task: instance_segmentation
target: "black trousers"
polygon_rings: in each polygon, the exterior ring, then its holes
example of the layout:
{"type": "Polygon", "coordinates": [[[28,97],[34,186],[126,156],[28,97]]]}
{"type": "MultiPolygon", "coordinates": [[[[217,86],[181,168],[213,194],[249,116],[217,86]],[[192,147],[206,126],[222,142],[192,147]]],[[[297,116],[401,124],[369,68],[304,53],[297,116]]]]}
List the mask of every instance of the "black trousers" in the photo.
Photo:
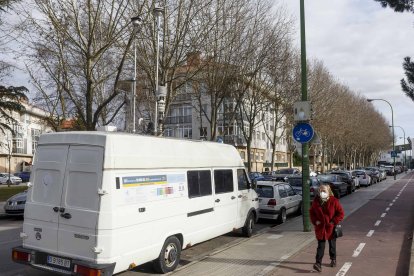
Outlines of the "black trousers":
{"type": "MultiPolygon", "coordinates": [[[[316,261],[317,263],[321,263],[324,255],[326,240],[318,240],[318,244],[316,256],[316,261]]],[[[328,240],[329,248],[329,255],[331,260],[336,260],[336,238],[332,238],[334,239],[328,240]]]]}

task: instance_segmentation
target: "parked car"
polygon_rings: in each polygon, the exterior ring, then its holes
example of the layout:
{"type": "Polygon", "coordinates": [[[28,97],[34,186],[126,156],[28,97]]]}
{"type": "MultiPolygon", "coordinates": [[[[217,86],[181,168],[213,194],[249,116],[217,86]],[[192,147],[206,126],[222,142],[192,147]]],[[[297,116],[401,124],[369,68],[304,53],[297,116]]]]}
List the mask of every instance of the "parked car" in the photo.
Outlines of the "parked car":
{"type": "Polygon", "coordinates": [[[16,176],[21,178],[23,182],[28,182],[30,180],[30,176],[31,172],[29,171],[23,171],[25,172],[20,172],[13,174],[16,176]]]}
{"type": "MultiPolygon", "coordinates": [[[[303,189],[302,180],[302,175],[292,175],[294,176],[290,176],[287,178],[287,182],[289,183],[296,193],[302,195],[302,187],[303,189]]],[[[318,189],[320,185],[320,182],[317,177],[311,176],[309,177],[310,189],[310,197],[313,198],[317,193],[318,189]]]]}
{"type": "Polygon", "coordinates": [[[370,175],[371,179],[371,184],[374,184],[380,181],[380,174],[378,170],[378,169],[371,167],[366,167],[365,169],[368,174],[370,175]]]}
{"type": "Polygon", "coordinates": [[[266,171],[262,173],[263,177],[264,177],[264,181],[272,181],[274,176],[276,175],[277,171],[266,171]]]}
{"type": "Polygon", "coordinates": [[[385,166],[384,168],[386,171],[388,176],[393,176],[395,171],[394,172],[394,167],[392,166],[385,166]]]}
{"type": "Polygon", "coordinates": [[[383,180],[385,180],[387,179],[387,173],[385,169],[381,168],[379,169],[381,182],[383,180]]]}
{"type": "Polygon", "coordinates": [[[260,181],[264,181],[265,179],[263,175],[259,172],[251,172],[249,173],[249,177],[251,180],[260,181]]]}
{"type": "Polygon", "coordinates": [[[13,215],[23,215],[24,213],[25,206],[27,195],[27,190],[24,191],[13,196],[8,199],[5,204],[4,207],[6,214],[13,215]]]}
{"type": "Polygon", "coordinates": [[[11,174],[10,173],[10,177],[8,173],[0,173],[0,184],[7,184],[10,178],[10,184],[17,185],[21,183],[22,183],[22,179],[19,177],[15,176],[11,174]]]}
{"type": "Polygon", "coordinates": [[[354,170],[353,172],[352,170],[352,175],[359,180],[359,185],[362,186],[367,186],[371,185],[371,177],[367,174],[365,170],[354,170]]]}
{"type": "Polygon", "coordinates": [[[286,169],[281,169],[277,171],[276,172],[272,178],[273,181],[286,181],[288,176],[289,177],[295,175],[300,175],[301,172],[297,169],[293,168],[284,168],[286,169]]]}
{"type": "Polygon", "coordinates": [[[344,195],[348,194],[348,185],[347,183],[343,181],[343,179],[340,175],[336,174],[321,174],[317,177],[321,183],[322,184],[326,184],[330,186],[333,193],[334,193],[335,197],[339,198],[344,195]]]}
{"type": "Polygon", "coordinates": [[[331,174],[335,174],[340,175],[343,179],[343,181],[347,183],[348,187],[348,189],[347,193],[350,194],[355,191],[355,184],[352,178],[352,176],[351,172],[347,171],[332,171],[331,174]]]}
{"type": "Polygon", "coordinates": [[[288,214],[297,213],[302,213],[302,196],[296,193],[290,185],[286,183],[282,182],[258,181],[256,189],[259,199],[259,208],[258,217],[260,218],[277,220],[281,223],[285,222],[288,214]]]}

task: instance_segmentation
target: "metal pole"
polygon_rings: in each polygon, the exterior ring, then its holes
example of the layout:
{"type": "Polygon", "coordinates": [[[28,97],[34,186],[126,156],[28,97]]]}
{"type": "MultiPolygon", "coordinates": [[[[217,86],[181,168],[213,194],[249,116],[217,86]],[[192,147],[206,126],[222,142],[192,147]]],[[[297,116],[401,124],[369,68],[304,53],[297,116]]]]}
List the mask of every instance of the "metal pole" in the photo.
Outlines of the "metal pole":
{"type": "Polygon", "coordinates": [[[158,7],[154,7],[154,12],[156,16],[156,32],[157,37],[156,44],[156,65],[155,84],[155,106],[154,125],[154,134],[157,135],[158,121],[158,100],[157,96],[159,87],[158,79],[159,63],[159,27],[160,19],[159,21],[160,12],[158,7]]]}
{"type": "MultiPolygon", "coordinates": [[[[309,146],[308,143],[302,144],[302,181],[303,189],[302,187],[303,203],[303,232],[310,232],[311,230],[309,210],[310,208],[310,198],[309,175],[309,158],[308,154],[309,150],[309,146]]],[[[300,0],[300,17],[301,39],[301,83],[302,101],[307,101],[307,75],[306,52],[306,48],[305,25],[305,15],[304,0],[300,0]]]]}
{"type": "Polygon", "coordinates": [[[137,72],[136,67],[137,66],[136,61],[137,52],[136,45],[136,41],[134,38],[134,69],[133,84],[132,82],[133,87],[132,91],[133,95],[133,127],[132,132],[135,133],[136,133],[136,76],[137,72]]]}
{"type": "MultiPolygon", "coordinates": [[[[404,141],[404,145],[406,140],[405,136],[406,138],[405,134],[405,130],[400,126],[396,126],[394,127],[398,127],[403,131],[404,141]]],[[[406,159],[406,153],[404,148],[404,158],[403,163],[404,161],[404,167],[407,166],[406,159]]]]}

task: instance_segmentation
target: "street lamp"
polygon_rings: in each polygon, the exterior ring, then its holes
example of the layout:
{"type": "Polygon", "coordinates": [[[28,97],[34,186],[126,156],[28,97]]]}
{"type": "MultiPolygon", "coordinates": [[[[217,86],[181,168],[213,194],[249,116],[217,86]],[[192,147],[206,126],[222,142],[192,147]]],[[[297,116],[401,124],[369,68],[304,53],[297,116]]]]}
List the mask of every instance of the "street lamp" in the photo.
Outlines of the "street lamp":
{"type": "Polygon", "coordinates": [[[160,16],[164,13],[164,9],[161,7],[155,6],[153,10],[154,15],[156,19],[156,33],[157,37],[156,50],[156,59],[155,90],[155,106],[154,127],[154,131],[155,135],[157,135],[158,123],[158,103],[159,83],[158,79],[159,69],[159,40],[160,40],[159,36],[160,20],[160,16]]]}
{"type": "MultiPolygon", "coordinates": [[[[405,133],[404,129],[400,126],[395,126],[393,127],[398,127],[402,130],[404,134],[404,139],[403,137],[404,141],[404,145],[406,140],[405,137],[405,133]]],[[[404,168],[406,165],[406,154],[404,149],[404,168]]],[[[393,126],[388,126],[391,127],[393,126]]],[[[407,172],[406,170],[405,172],[407,172]]]]}
{"type": "Polygon", "coordinates": [[[136,42],[135,37],[138,26],[140,25],[142,20],[141,19],[139,16],[136,16],[131,18],[131,22],[133,26],[134,30],[133,29],[134,41],[134,72],[132,80],[133,84],[132,82],[133,88],[132,86],[133,106],[133,127],[132,132],[135,133],[136,131],[136,83],[136,73],[137,75],[136,66],[136,42]]]}
{"type": "Polygon", "coordinates": [[[394,127],[393,110],[392,105],[387,101],[383,99],[367,99],[368,102],[371,102],[377,100],[386,102],[390,107],[391,108],[392,122],[392,135],[393,151],[392,155],[393,157],[394,179],[395,180],[396,180],[395,165],[395,144],[394,131],[394,127]]]}

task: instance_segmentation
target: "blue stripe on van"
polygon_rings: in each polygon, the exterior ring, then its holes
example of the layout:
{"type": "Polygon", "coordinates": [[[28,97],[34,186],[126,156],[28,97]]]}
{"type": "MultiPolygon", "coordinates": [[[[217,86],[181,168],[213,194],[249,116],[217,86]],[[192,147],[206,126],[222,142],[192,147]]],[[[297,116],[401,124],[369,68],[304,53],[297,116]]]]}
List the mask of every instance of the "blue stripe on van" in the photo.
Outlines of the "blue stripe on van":
{"type": "Polygon", "coordinates": [[[198,215],[210,212],[213,212],[214,210],[214,208],[207,208],[209,209],[205,209],[189,213],[187,213],[187,217],[195,216],[198,215]]]}

